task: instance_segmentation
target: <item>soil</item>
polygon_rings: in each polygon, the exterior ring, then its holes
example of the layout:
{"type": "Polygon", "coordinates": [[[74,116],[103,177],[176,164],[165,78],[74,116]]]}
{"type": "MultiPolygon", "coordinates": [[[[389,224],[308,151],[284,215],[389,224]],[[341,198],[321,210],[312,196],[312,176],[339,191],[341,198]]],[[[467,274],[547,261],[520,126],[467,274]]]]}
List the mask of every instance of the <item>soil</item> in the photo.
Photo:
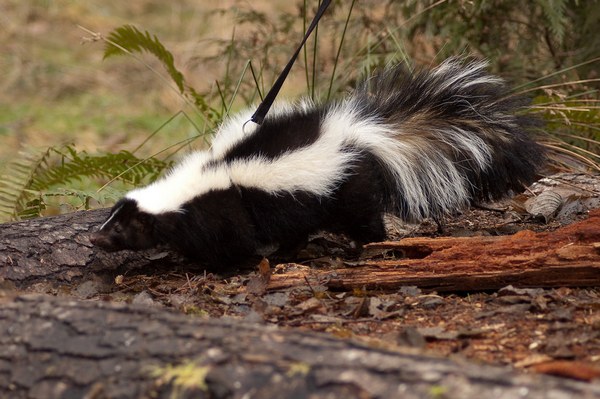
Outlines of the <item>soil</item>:
{"type": "MultiPolygon", "coordinates": [[[[460,356],[490,364],[510,365],[516,368],[547,373],[585,380],[600,377],[600,287],[544,289],[520,289],[509,286],[495,292],[469,292],[449,293],[424,292],[416,287],[406,286],[395,292],[356,290],[349,292],[330,291],[325,287],[307,285],[274,291],[265,290],[269,275],[292,267],[335,268],[356,260],[356,249],[353,243],[339,236],[317,235],[299,255],[306,258],[300,263],[269,266],[266,260],[254,271],[243,271],[225,278],[205,272],[179,271],[146,271],[138,274],[118,275],[113,282],[87,282],[78,286],[61,288],[63,294],[109,301],[124,301],[166,307],[197,317],[210,318],[232,317],[289,328],[323,331],[341,337],[358,339],[377,347],[406,346],[444,356],[460,356]]],[[[551,222],[508,220],[505,213],[488,209],[474,209],[445,221],[441,234],[434,222],[426,222],[413,228],[410,235],[481,235],[513,233],[518,230],[551,231],[566,223],[555,220],[551,222]]],[[[585,214],[571,215],[571,222],[583,218],[585,214]]]]}
{"type": "MultiPolygon", "coordinates": [[[[357,339],[375,347],[407,347],[444,356],[459,356],[487,364],[506,365],[529,372],[541,372],[588,381],[600,377],[600,275],[597,285],[590,287],[546,289],[505,287],[500,290],[444,293],[426,292],[414,286],[405,286],[392,292],[357,289],[350,291],[335,291],[309,282],[286,289],[267,290],[270,276],[292,268],[336,269],[379,254],[360,251],[356,244],[340,236],[320,234],[311,238],[307,246],[299,252],[292,263],[270,264],[266,259],[250,270],[240,270],[227,276],[212,274],[202,270],[132,270],[125,274],[61,286],[50,293],[92,300],[132,302],[167,308],[195,317],[210,318],[236,318],[258,323],[274,324],[284,328],[322,331],[340,337],[357,339]]],[[[569,206],[570,211],[549,217],[526,216],[514,210],[525,204],[526,198],[517,198],[508,203],[493,204],[485,208],[472,209],[444,220],[440,225],[431,221],[412,226],[392,225],[392,236],[450,236],[505,235],[524,230],[551,232],[560,227],[586,218],[587,210],[579,206],[569,206]]],[[[582,199],[595,205],[599,197],[595,194],[582,199]]],[[[48,285],[39,285],[34,291],[49,292],[48,285]]]]}

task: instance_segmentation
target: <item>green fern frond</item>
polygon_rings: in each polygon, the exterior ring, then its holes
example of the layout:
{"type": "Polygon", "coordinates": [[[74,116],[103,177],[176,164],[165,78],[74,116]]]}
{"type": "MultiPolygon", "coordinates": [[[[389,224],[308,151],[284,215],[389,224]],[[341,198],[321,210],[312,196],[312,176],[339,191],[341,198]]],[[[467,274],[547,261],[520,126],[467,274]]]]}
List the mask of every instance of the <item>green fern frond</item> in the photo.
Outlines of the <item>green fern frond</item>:
{"type": "Polygon", "coordinates": [[[47,160],[51,153],[51,148],[44,151],[35,151],[29,150],[21,152],[19,157],[6,165],[0,178],[0,220],[13,220],[17,219],[20,212],[27,208],[27,204],[32,200],[34,196],[30,188],[35,178],[47,165],[47,160]]]}
{"type": "Polygon", "coordinates": [[[152,35],[147,31],[143,32],[131,25],[124,25],[113,30],[105,40],[104,58],[126,54],[140,53],[147,52],[153,55],[161,62],[171,78],[177,86],[179,92],[187,102],[190,98],[193,104],[200,112],[207,122],[214,126],[221,120],[222,114],[214,108],[208,105],[203,94],[199,93],[191,86],[186,83],[184,75],[175,67],[174,58],[171,52],[167,50],[156,35],[152,35]]]}
{"type": "Polygon", "coordinates": [[[566,25],[568,21],[568,18],[566,14],[567,6],[567,0],[538,0],[537,3],[541,8],[545,18],[548,23],[548,26],[553,35],[559,43],[562,43],[565,35],[566,25]]]}
{"type": "Polygon", "coordinates": [[[107,187],[103,190],[91,189],[87,190],[83,189],[65,188],[60,187],[55,189],[51,189],[43,194],[41,198],[45,204],[52,203],[53,201],[70,207],[69,211],[77,209],[91,209],[98,204],[115,203],[123,196],[123,191],[107,187]]]}
{"type": "Polygon", "coordinates": [[[24,208],[19,210],[17,217],[18,220],[30,219],[42,216],[42,211],[46,209],[46,204],[43,200],[41,196],[40,196],[31,200],[26,203],[24,208]]]}
{"type": "Polygon", "coordinates": [[[184,94],[185,88],[185,83],[183,74],[175,67],[173,54],[167,50],[156,36],[146,31],[142,32],[132,25],[124,25],[113,30],[107,37],[104,55],[104,59],[114,56],[130,53],[141,53],[145,51],[152,54],[160,60],[179,89],[180,93],[184,94]]]}
{"type": "Polygon", "coordinates": [[[223,117],[223,113],[218,111],[217,109],[209,105],[206,101],[205,96],[197,92],[192,86],[187,86],[187,94],[192,100],[194,104],[202,113],[213,126],[217,125],[219,121],[221,121],[223,117]]]}
{"type": "Polygon", "coordinates": [[[59,157],[60,163],[37,174],[31,185],[33,190],[43,190],[53,186],[64,184],[73,181],[80,180],[85,177],[111,179],[119,175],[119,179],[131,185],[138,185],[143,180],[154,180],[167,165],[165,162],[152,158],[146,160],[140,159],[128,151],[122,151],[115,154],[89,155],[85,151],[77,152],[71,145],[60,148],[51,148],[50,151],[59,157]]]}
{"type": "Polygon", "coordinates": [[[94,199],[101,203],[118,198],[123,193],[114,193],[110,190],[103,194],[78,190],[72,187],[72,183],[87,178],[94,178],[107,180],[116,178],[130,186],[135,186],[155,179],[170,164],[154,158],[141,159],[126,151],[113,154],[90,155],[83,151],[79,152],[73,147],[68,145],[60,147],[50,147],[42,151],[24,151],[22,156],[6,166],[0,181],[0,220],[14,220],[39,216],[46,207],[48,198],[60,196],[78,198],[86,208],[90,200],[94,199]]]}

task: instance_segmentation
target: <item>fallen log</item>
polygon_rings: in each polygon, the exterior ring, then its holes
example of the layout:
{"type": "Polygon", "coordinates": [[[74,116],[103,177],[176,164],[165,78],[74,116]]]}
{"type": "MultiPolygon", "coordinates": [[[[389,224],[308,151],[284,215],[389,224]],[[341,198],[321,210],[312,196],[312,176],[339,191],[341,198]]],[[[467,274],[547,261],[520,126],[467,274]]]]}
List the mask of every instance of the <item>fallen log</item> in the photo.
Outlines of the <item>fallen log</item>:
{"type": "Polygon", "coordinates": [[[33,219],[0,225],[0,280],[8,281],[23,289],[39,283],[53,282],[57,284],[77,282],[88,279],[96,274],[110,273],[115,274],[134,269],[151,269],[159,265],[164,268],[180,266],[198,270],[198,266],[171,251],[160,249],[154,249],[146,251],[124,251],[108,253],[93,246],[88,237],[108,216],[109,208],[100,210],[84,211],[56,216],[33,219]]]}
{"type": "Polygon", "coordinates": [[[542,375],[519,374],[510,369],[436,357],[421,353],[371,347],[352,341],[305,331],[293,331],[233,320],[208,320],[175,313],[166,309],[115,303],[82,301],[39,295],[0,298],[0,397],[23,398],[85,397],[90,398],[194,397],[201,398],[290,398],[294,397],[395,398],[451,397],[462,398],[500,397],[557,398],[600,398],[600,384],[585,383],[542,375]]]}
{"type": "MultiPolygon", "coordinates": [[[[306,267],[281,265],[272,276],[267,289],[274,290],[309,284],[324,285],[332,289],[347,289],[360,288],[394,290],[401,286],[416,285],[423,289],[441,292],[456,291],[475,291],[497,289],[510,284],[520,287],[595,286],[600,285],[600,210],[593,210],[587,219],[552,232],[538,233],[523,230],[511,236],[489,237],[408,238],[399,241],[368,244],[365,248],[372,252],[391,252],[403,254],[405,258],[368,260],[333,269],[313,269],[306,267]]],[[[201,267],[166,249],[107,253],[94,247],[89,241],[89,233],[105,219],[107,210],[83,212],[0,225],[0,279],[14,283],[18,288],[25,288],[40,282],[66,283],[85,280],[95,275],[109,273],[114,275],[134,269],[149,270],[174,268],[202,272],[201,267]]]]}
{"type": "Polygon", "coordinates": [[[510,236],[476,237],[407,238],[399,241],[367,244],[366,249],[372,252],[392,251],[404,256],[395,259],[371,260],[356,263],[349,267],[326,270],[316,270],[295,265],[284,265],[271,276],[268,289],[275,290],[305,284],[323,285],[331,289],[350,290],[356,288],[384,290],[395,290],[402,286],[413,285],[425,290],[434,290],[439,292],[458,291],[476,291],[498,289],[510,284],[519,287],[558,287],[562,286],[579,287],[600,285],[600,210],[593,210],[587,219],[552,232],[536,233],[529,231],[522,231],[510,236]]]}

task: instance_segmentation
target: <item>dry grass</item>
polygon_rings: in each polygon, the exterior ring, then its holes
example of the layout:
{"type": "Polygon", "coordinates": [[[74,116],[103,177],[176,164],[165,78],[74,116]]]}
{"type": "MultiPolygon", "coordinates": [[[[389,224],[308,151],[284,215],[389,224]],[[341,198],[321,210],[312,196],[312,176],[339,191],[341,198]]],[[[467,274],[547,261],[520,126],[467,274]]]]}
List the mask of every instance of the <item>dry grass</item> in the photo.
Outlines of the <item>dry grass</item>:
{"type": "MultiPolygon", "coordinates": [[[[129,59],[102,60],[103,48],[101,43],[90,43],[83,40],[86,35],[77,25],[105,34],[118,26],[129,23],[157,34],[165,45],[174,53],[178,66],[197,89],[206,90],[218,76],[221,70],[216,62],[208,66],[194,62],[195,57],[215,51],[212,40],[229,38],[234,24],[232,16],[210,13],[235,2],[185,0],[174,2],[164,2],[155,0],[105,1],[78,2],[65,0],[23,2],[18,0],[4,0],[0,6],[0,69],[0,142],[0,163],[9,159],[23,146],[48,146],[63,142],[71,142],[84,149],[113,151],[123,148],[133,148],[164,121],[183,107],[182,101],[141,65],[129,59]]],[[[169,125],[154,144],[158,148],[190,135],[191,127],[182,121],[169,125]]]]}
{"type": "MultiPolygon", "coordinates": [[[[215,82],[219,81],[219,90],[224,90],[223,103],[228,106],[244,66],[250,58],[258,76],[258,84],[264,92],[286,61],[296,44],[291,38],[300,38],[304,28],[299,7],[303,1],[261,1],[249,3],[243,0],[218,1],[214,0],[165,2],[154,0],[131,0],[125,3],[114,0],[83,2],[69,0],[35,1],[4,0],[0,6],[0,166],[17,156],[19,149],[34,146],[45,148],[71,142],[80,150],[107,152],[135,149],[174,115],[179,115],[158,132],[137,156],[146,157],[204,132],[201,118],[181,97],[144,65],[128,57],[103,60],[103,42],[86,40],[91,36],[78,26],[103,35],[124,24],[133,24],[156,35],[174,56],[176,66],[197,91],[208,94],[212,106],[221,107],[221,102],[215,82]],[[180,115],[185,111],[191,119],[180,115]]],[[[407,21],[434,8],[430,6],[406,19],[401,12],[385,13],[387,2],[357,1],[351,24],[338,63],[337,53],[351,2],[336,3],[320,25],[317,61],[314,66],[316,80],[312,80],[312,40],[307,44],[308,58],[300,57],[281,95],[291,97],[306,93],[325,99],[329,92],[344,92],[359,76],[369,74],[373,67],[407,58],[424,65],[435,62],[445,50],[459,54],[461,49],[451,48],[449,36],[419,34],[410,38],[407,21]]],[[[535,91],[545,84],[553,89],[537,102],[537,111],[558,127],[556,137],[570,139],[569,143],[557,145],[597,163],[598,127],[597,96],[595,76],[589,82],[593,84],[572,90],[590,93],[590,98],[576,96],[577,104],[554,91],[579,78],[567,76],[573,68],[543,73],[535,63],[535,91]],[[583,141],[570,136],[585,134],[583,141]],[[573,142],[580,147],[572,149],[573,142]]],[[[234,108],[256,99],[255,80],[247,73],[234,108]]],[[[162,66],[149,55],[143,60],[161,71],[162,66]]],[[[495,59],[491,66],[494,71],[505,61],[495,59]]],[[[528,78],[522,71],[516,75],[524,82],[528,78]]],[[[106,183],[93,181],[94,188],[106,183]]],[[[519,90],[528,92],[531,85],[519,90]]],[[[306,1],[311,8],[316,2],[306,1]]]]}

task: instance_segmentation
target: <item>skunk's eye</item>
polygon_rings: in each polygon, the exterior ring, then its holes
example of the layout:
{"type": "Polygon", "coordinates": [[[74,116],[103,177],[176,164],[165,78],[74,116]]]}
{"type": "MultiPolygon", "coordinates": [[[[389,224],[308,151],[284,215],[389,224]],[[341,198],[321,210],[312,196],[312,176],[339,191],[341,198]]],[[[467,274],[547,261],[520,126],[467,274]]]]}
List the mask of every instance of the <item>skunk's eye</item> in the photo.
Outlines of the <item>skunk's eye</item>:
{"type": "Polygon", "coordinates": [[[123,232],[123,228],[121,224],[119,223],[118,223],[114,225],[113,230],[114,232],[119,234],[123,232]]]}

